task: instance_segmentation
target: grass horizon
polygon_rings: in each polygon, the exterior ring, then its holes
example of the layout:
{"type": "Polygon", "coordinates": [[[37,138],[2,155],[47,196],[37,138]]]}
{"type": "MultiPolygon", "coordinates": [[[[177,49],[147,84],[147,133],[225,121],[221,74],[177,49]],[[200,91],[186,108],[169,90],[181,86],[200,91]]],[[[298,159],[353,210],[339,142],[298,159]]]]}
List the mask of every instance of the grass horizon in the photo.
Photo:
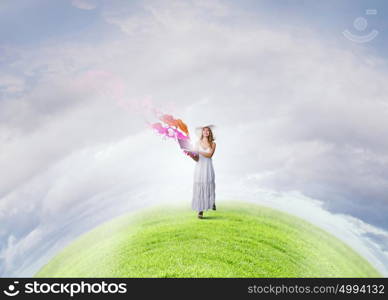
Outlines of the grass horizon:
{"type": "Polygon", "coordinates": [[[364,258],[342,241],[316,226],[302,219],[278,210],[264,206],[240,201],[218,202],[217,211],[205,211],[205,219],[196,219],[196,213],[180,205],[156,206],[141,211],[124,214],[104,223],[79,237],[66,247],[38,271],[34,277],[185,277],[189,278],[204,277],[383,277],[380,273],[364,258]]]}

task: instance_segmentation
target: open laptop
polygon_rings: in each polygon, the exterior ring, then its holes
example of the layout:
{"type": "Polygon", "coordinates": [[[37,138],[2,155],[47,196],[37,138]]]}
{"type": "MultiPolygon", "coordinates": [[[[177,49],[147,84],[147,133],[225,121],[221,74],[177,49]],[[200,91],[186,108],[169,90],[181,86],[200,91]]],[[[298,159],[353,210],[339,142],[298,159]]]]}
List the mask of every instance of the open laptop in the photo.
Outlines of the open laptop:
{"type": "Polygon", "coordinates": [[[194,148],[192,144],[190,139],[189,138],[187,139],[177,139],[179,144],[180,148],[185,151],[195,153],[193,154],[198,154],[198,152],[194,151],[194,148]]]}

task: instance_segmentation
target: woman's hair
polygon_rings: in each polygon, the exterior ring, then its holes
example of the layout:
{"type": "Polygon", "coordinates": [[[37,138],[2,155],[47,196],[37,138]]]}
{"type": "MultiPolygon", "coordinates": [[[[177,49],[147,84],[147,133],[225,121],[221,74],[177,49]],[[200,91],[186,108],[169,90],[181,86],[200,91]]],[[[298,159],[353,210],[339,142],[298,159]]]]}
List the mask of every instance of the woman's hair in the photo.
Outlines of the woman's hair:
{"type": "Polygon", "coordinates": [[[202,128],[200,140],[202,140],[203,136],[203,130],[206,128],[210,129],[209,130],[209,136],[207,137],[208,139],[209,144],[212,145],[213,141],[215,141],[215,136],[214,138],[213,133],[210,127],[205,126],[205,127],[202,128]]]}

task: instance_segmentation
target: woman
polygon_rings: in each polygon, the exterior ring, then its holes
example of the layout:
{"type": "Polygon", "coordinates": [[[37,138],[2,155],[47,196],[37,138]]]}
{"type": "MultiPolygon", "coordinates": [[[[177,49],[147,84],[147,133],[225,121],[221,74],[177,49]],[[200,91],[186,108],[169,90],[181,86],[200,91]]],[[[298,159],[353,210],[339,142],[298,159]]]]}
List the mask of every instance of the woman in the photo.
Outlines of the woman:
{"type": "Polygon", "coordinates": [[[195,145],[195,152],[199,154],[190,155],[197,163],[195,168],[193,190],[192,205],[192,209],[198,211],[198,218],[203,219],[203,211],[211,208],[216,211],[215,200],[215,175],[212,160],[216,147],[212,130],[213,125],[196,128],[201,131],[200,139],[195,145]]]}

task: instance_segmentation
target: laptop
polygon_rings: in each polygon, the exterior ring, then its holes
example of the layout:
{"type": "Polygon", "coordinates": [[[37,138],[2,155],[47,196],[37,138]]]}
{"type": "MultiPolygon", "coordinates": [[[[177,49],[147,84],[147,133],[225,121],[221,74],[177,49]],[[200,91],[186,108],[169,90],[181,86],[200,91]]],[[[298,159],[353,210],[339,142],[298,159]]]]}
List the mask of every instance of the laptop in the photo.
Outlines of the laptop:
{"type": "Polygon", "coordinates": [[[192,144],[190,139],[188,138],[186,139],[177,139],[179,144],[180,148],[185,151],[195,153],[193,154],[198,154],[195,150],[194,152],[194,148],[192,144]]]}

